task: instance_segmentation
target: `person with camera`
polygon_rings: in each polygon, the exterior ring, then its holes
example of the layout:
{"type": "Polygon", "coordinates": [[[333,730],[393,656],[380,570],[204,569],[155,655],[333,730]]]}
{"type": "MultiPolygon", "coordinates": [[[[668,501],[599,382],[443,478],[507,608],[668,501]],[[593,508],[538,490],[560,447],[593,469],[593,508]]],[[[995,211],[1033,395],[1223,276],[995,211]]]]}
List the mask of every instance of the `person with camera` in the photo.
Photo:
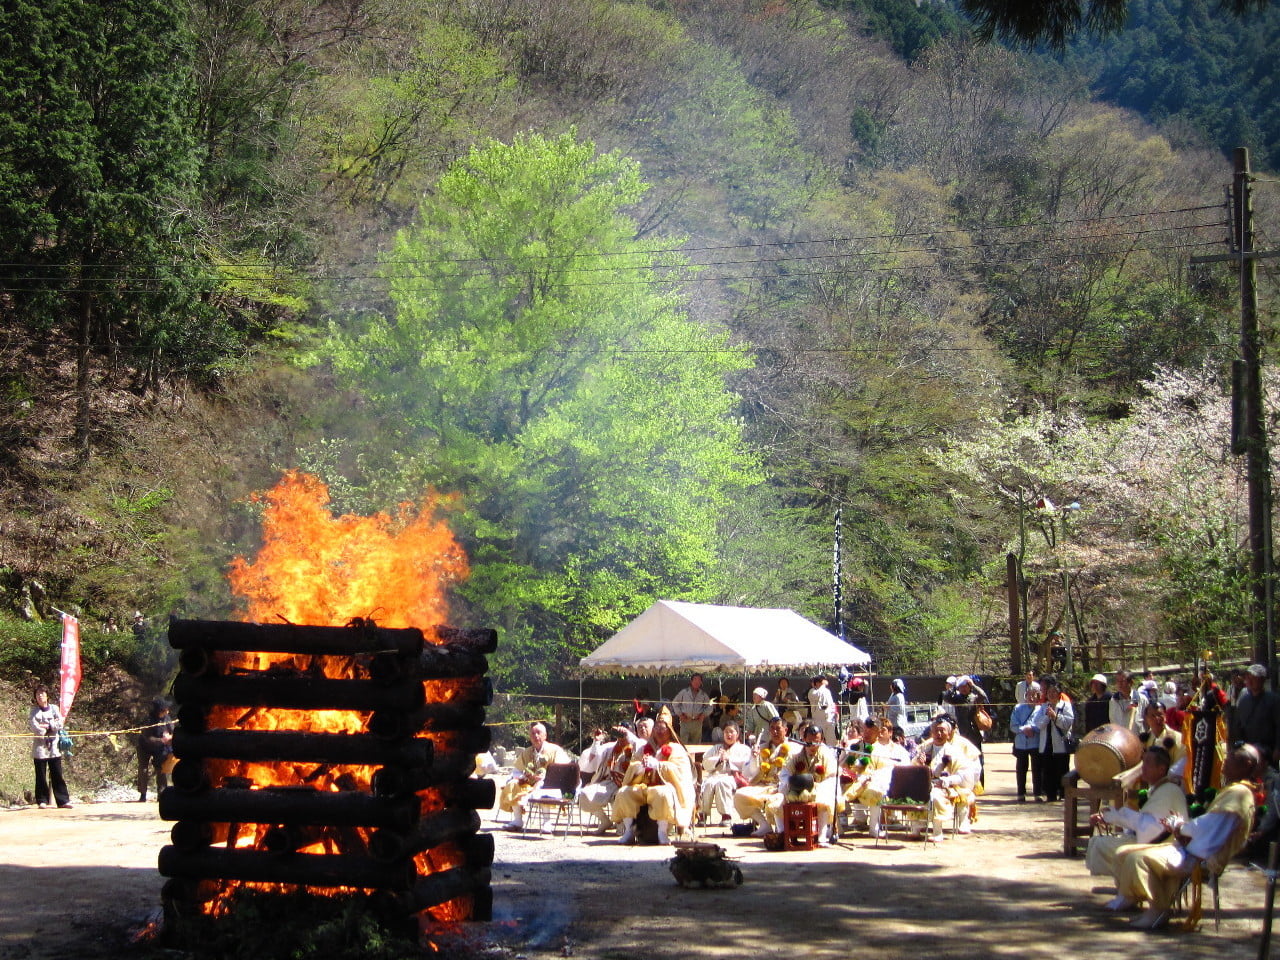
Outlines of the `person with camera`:
{"type": "Polygon", "coordinates": [[[1265,764],[1273,764],[1280,755],[1280,695],[1265,689],[1267,674],[1266,667],[1260,664],[1253,664],[1245,672],[1245,688],[1238,698],[1229,720],[1229,741],[1250,743],[1257,749],[1265,764]]]}
{"type": "Polygon", "coordinates": [[[58,742],[58,737],[63,728],[64,719],[57,704],[50,703],[48,687],[40,685],[33,691],[33,705],[29,710],[28,725],[32,733],[32,755],[35,771],[35,798],[39,808],[46,808],[54,801],[59,808],[73,807],[62,771],[62,755],[58,742]]]}
{"type": "Polygon", "coordinates": [[[1121,670],[1116,673],[1115,680],[1117,689],[1109,703],[1108,722],[1116,726],[1125,728],[1137,734],[1143,730],[1143,719],[1147,703],[1146,697],[1135,687],[1131,671],[1121,670]]]}
{"type": "Polygon", "coordinates": [[[1075,714],[1071,699],[1060,689],[1056,677],[1046,675],[1041,681],[1044,688],[1044,700],[1035,710],[1031,722],[1038,732],[1038,750],[1041,767],[1041,780],[1048,803],[1062,800],[1064,794],[1063,779],[1067,772],[1072,748],[1075,714]]]}
{"type": "Polygon", "coordinates": [[[175,722],[171,717],[169,704],[161,697],[153,701],[143,729],[138,733],[137,748],[139,769],[137,781],[139,792],[138,802],[146,802],[149,784],[150,773],[154,770],[156,777],[157,793],[168,786],[168,769],[173,753],[172,744],[175,722]]]}
{"type": "MultiPolygon", "coordinates": [[[[964,675],[957,678],[955,689],[949,698],[955,719],[957,732],[977,749],[981,765],[983,762],[983,744],[986,734],[991,730],[993,723],[990,711],[990,699],[984,690],[970,676],[964,675]]],[[[985,771],[981,769],[979,777],[981,783],[985,783],[985,771]]]]}

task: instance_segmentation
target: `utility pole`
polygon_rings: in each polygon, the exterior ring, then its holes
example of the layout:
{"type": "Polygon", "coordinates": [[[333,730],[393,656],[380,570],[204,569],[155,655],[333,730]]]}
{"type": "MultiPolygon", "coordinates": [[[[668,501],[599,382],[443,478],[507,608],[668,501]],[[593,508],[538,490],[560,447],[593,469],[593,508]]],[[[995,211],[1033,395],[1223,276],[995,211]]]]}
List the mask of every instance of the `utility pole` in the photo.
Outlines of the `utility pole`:
{"type": "Polygon", "coordinates": [[[1234,150],[1230,209],[1232,253],[1225,256],[1194,257],[1192,263],[1232,261],[1237,264],[1240,288],[1240,358],[1233,362],[1233,395],[1232,452],[1245,455],[1249,513],[1249,541],[1252,596],[1251,613],[1254,661],[1266,665],[1273,690],[1277,688],[1274,631],[1274,590],[1271,509],[1271,479],[1262,376],[1262,342],[1258,322],[1258,304],[1256,282],[1256,262],[1258,258],[1275,255],[1256,252],[1251,190],[1252,182],[1249,153],[1245,147],[1234,150]]]}

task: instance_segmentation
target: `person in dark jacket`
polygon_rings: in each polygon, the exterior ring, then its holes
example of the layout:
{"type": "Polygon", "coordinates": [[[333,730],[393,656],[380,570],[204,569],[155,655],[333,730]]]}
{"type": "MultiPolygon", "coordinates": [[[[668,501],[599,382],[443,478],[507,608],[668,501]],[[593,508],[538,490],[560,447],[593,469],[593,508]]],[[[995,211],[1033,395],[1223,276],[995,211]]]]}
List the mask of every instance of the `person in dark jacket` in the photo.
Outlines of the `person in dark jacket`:
{"type": "Polygon", "coordinates": [[[143,729],[139,734],[137,745],[139,768],[138,776],[139,802],[146,802],[150,771],[154,768],[157,781],[157,793],[168,786],[168,762],[173,753],[172,745],[174,722],[170,717],[170,707],[163,699],[157,698],[153,702],[143,729]]]}
{"type": "Polygon", "coordinates": [[[1100,673],[1093,676],[1089,683],[1089,693],[1082,705],[1084,721],[1084,734],[1109,722],[1109,697],[1107,687],[1107,678],[1100,673]]]}

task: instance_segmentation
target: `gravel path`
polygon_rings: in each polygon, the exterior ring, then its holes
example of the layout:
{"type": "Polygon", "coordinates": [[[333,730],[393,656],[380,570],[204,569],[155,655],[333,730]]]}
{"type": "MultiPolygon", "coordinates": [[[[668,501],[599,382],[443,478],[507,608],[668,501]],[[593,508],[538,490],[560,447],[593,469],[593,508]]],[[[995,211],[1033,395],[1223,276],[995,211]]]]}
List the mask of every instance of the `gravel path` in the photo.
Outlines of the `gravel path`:
{"type": "MultiPolygon", "coordinates": [[[[1125,919],[1099,909],[1107,896],[1078,860],[1061,856],[1061,806],[1015,803],[1011,760],[1002,744],[989,747],[989,788],[975,834],[934,845],[895,839],[877,846],[864,835],[812,852],[769,853],[758,840],[726,838],[718,828],[703,834],[739,859],[746,882],[734,890],[686,890],[677,886],[667,867],[669,848],[619,846],[608,838],[507,833],[486,817],[498,845],[494,869],[495,921],[468,930],[477,946],[499,944],[507,957],[672,958],[874,957],[906,960],[993,957],[1098,957],[1255,958],[1265,887],[1260,875],[1236,864],[1223,879],[1223,929],[1215,933],[1211,919],[1199,933],[1128,931],[1125,919]]],[[[154,803],[80,803],[71,810],[0,810],[0,960],[91,960],[129,956],[128,938],[157,908],[161,881],[154,864],[171,826],[158,819],[154,803]]]]}

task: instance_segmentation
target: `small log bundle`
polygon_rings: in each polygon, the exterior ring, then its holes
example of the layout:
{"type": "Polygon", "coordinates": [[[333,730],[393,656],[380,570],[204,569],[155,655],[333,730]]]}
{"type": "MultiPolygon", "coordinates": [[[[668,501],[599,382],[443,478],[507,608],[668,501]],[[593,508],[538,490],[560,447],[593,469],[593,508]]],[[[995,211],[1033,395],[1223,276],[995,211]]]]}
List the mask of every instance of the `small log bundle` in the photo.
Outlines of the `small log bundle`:
{"type": "Polygon", "coordinates": [[[384,629],[363,620],[347,628],[173,619],[168,640],[180,653],[180,672],[172,690],[178,703],[173,784],[160,794],[160,815],[176,824],[159,857],[167,914],[175,917],[232,892],[241,883],[281,884],[325,895],[335,889],[364,891],[381,906],[393,901],[407,918],[447,904],[450,919],[489,920],[493,838],[478,834],[478,809],[494,803],[493,782],[471,779],[475,754],[489,748],[484,711],[492,696],[486,655],[496,648],[496,632],[437,627],[429,642],[420,629],[384,629]],[[345,733],[310,721],[316,711],[341,712],[345,733]]]}

